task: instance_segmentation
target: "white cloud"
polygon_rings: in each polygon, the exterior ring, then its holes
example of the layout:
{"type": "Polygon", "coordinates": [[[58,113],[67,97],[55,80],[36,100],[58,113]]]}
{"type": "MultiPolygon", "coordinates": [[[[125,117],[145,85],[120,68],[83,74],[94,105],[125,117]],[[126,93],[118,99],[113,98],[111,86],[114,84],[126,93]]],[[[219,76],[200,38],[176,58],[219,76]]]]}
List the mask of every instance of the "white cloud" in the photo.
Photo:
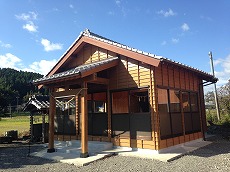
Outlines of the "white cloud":
{"type": "Polygon", "coordinates": [[[165,17],[175,16],[177,14],[171,9],[170,9],[167,11],[161,10],[156,13],[162,15],[165,17]]]}
{"type": "Polygon", "coordinates": [[[184,31],[188,31],[190,28],[187,23],[183,23],[181,27],[182,30],[184,31]]]}
{"type": "Polygon", "coordinates": [[[11,68],[18,69],[17,66],[21,61],[21,59],[14,55],[10,53],[6,53],[5,55],[0,55],[0,62],[1,60],[0,67],[3,68],[11,68]]]}
{"type": "Polygon", "coordinates": [[[171,39],[172,43],[177,44],[179,41],[179,39],[175,38],[173,38],[171,39]]]}
{"type": "Polygon", "coordinates": [[[24,26],[23,24],[23,29],[24,29],[30,32],[37,32],[38,25],[37,27],[34,23],[35,20],[37,20],[37,13],[33,12],[30,12],[26,14],[24,13],[23,13],[19,15],[15,15],[15,17],[19,20],[21,20],[25,22],[24,26]]]}
{"type": "Polygon", "coordinates": [[[6,53],[5,55],[0,55],[0,59],[1,63],[0,64],[0,68],[11,68],[16,70],[20,70],[24,71],[33,72],[39,73],[44,75],[48,74],[48,73],[53,67],[57,62],[57,60],[55,59],[49,61],[47,60],[42,60],[37,62],[33,62],[33,63],[27,66],[25,66],[22,64],[22,60],[18,57],[10,53],[6,53]]]}
{"type": "Polygon", "coordinates": [[[44,47],[44,50],[48,52],[48,51],[61,50],[62,48],[62,44],[58,43],[52,43],[48,40],[43,38],[41,39],[41,43],[44,47]]]}
{"type": "Polygon", "coordinates": [[[121,0],[115,0],[115,3],[119,6],[121,4],[121,0]]]}
{"type": "Polygon", "coordinates": [[[128,12],[129,12],[129,8],[128,10],[125,6],[126,2],[121,0],[115,0],[115,3],[123,16],[124,17],[126,17],[128,12]]]}
{"type": "Polygon", "coordinates": [[[221,58],[214,60],[215,70],[215,76],[220,80],[217,83],[218,87],[219,86],[226,84],[230,78],[230,53],[227,57],[223,58],[221,58]]]}
{"type": "Polygon", "coordinates": [[[34,25],[35,24],[31,21],[27,23],[28,24],[23,25],[23,29],[28,30],[30,32],[37,32],[37,30],[38,26],[34,25]]]}
{"type": "Polygon", "coordinates": [[[42,60],[38,62],[34,62],[30,65],[29,66],[29,70],[33,71],[34,72],[39,73],[44,75],[48,74],[48,73],[53,67],[57,62],[57,61],[58,60],[54,59],[50,61],[44,60],[42,60]]]}
{"type": "Polygon", "coordinates": [[[37,14],[34,12],[30,12],[26,14],[24,13],[23,13],[19,15],[15,15],[15,16],[18,20],[22,20],[27,21],[36,20],[37,18],[37,14]]]}
{"type": "Polygon", "coordinates": [[[71,4],[68,6],[73,9],[75,7],[71,4]]]}
{"type": "Polygon", "coordinates": [[[11,48],[13,46],[9,45],[11,44],[5,43],[0,40],[0,47],[7,48],[11,48]]]}

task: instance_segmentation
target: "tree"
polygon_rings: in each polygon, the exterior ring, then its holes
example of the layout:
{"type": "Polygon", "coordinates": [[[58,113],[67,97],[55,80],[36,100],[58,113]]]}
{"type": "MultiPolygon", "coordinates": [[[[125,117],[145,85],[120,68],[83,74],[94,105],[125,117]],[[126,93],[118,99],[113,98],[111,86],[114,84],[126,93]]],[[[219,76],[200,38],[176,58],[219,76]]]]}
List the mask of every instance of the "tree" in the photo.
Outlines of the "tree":
{"type": "Polygon", "coordinates": [[[220,108],[222,111],[223,112],[227,114],[230,114],[230,81],[227,81],[229,82],[225,85],[219,88],[218,91],[219,104],[220,108]]]}
{"type": "Polygon", "coordinates": [[[14,106],[17,105],[17,101],[16,97],[18,97],[18,104],[21,104],[28,100],[28,96],[29,97],[34,94],[44,94],[45,90],[44,89],[40,90],[38,90],[36,86],[34,86],[31,82],[36,79],[39,78],[43,77],[43,75],[37,73],[20,71],[8,68],[0,68],[0,112],[4,112],[6,108],[10,104],[14,106]]]}
{"type": "MultiPolygon", "coordinates": [[[[230,115],[230,79],[227,84],[224,85],[217,89],[218,96],[220,111],[222,115],[230,115]]],[[[210,103],[210,101],[213,105],[214,103],[214,94],[213,92],[210,92],[206,93],[205,97],[205,101],[206,103],[210,103]]]]}

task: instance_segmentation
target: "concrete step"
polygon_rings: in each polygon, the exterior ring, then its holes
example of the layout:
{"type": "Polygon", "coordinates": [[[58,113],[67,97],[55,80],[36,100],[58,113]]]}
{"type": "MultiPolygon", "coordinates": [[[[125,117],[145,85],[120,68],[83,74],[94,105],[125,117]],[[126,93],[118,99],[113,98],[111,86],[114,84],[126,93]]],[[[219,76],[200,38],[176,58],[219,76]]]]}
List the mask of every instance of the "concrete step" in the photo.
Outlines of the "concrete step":
{"type": "MultiPolygon", "coordinates": [[[[80,154],[81,150],[81,142],[78,140],[73,140],[71,141],[55,141],[55,146],[54,146],[57,152],[63,153],[76,154],[80,154]]],[[[90,141],[89,141],[88,144],[88,149],[89,153],[93,155],[103,151],[110,150],[113,148],[113,144],[109,142],[90,141]]]]}

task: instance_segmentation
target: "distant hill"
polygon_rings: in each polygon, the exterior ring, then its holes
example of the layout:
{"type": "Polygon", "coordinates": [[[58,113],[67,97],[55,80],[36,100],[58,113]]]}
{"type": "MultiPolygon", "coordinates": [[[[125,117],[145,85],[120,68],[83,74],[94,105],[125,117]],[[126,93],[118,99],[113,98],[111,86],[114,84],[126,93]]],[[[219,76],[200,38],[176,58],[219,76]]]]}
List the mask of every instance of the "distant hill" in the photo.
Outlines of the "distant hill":
{"type": "Polygon", "coordinates": [[[0,68],[0,112],[3,112],[6,108],[6,107],[10,105],[14,106],[17,105],[17,100],[19,105],[27,101],[29,96],[33,94],[45,94],[45,90],[38,90],[31,82],[35,79],[43,77],[43,75],[37,73],[29,72],[19,71],[9,68],[0,68]]]}

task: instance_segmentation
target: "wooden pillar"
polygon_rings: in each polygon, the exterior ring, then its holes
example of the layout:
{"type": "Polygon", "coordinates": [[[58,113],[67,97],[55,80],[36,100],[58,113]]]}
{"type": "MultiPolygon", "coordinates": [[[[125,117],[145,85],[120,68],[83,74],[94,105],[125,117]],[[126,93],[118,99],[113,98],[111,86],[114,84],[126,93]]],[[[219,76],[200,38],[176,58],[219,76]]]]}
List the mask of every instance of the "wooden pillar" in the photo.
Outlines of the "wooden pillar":
{"type": "Polygon", "coordinates": [[[33,112],[30,112],[30,142],[34,141],[33,140],[33,112]]]}
{"type": "Polygon", "coordinates": [[[50,153],[55,152],[54,145],[54,118],[56,111],[56,103],[55,99],[52,95],[53,90],[49,93],[51,93],[50,96],[50,100],[49,115],[49,142],[47,152],[50,153]]]}
{"type": "Polygon", "coordinates": [[[203,140],[206,141],[205,134],[205,133],[207,130],[207,124],[206,117],[204,98],[203,85],[202,80],[200,80],[199,85],[198,98],[198,102],[200,114],[200,119],[201,131],[203,136],[203,140]]]}
{"type": "Polygon", "coordinates": [[[111,99],[110,95],[109,86],[107,86],[107,107],[108,121],[108,136],[110,142],[111,140],[112,129],[111,122],[111,99]]]}
{"type": "Polygon", "coordinates": [[[45,143],[45,114],[42,114],[42,143],[45,143]]]}
{"type": "Polygon", "coordinates": [[[82,89],[81,100],[81,119],[80,117],[81,123],[81,152],[80,157],[83,158],[87,158],[89,156],[88,153],[88,119],[87,102],[87,83],[85,82],[83,82],[82,87],[83,91],[82,89]]]}
{"type": "Polygon", "coordinates": [[[76,137],[78,140],[79,130],[79,123],[80,125],[79,118],[79,111],[78,106],[79,102],[78,99],[78,95],[76,95],[75,98],[75,113],[76,111],[75,118],[75,123],[76,133],[76,137]]]}

